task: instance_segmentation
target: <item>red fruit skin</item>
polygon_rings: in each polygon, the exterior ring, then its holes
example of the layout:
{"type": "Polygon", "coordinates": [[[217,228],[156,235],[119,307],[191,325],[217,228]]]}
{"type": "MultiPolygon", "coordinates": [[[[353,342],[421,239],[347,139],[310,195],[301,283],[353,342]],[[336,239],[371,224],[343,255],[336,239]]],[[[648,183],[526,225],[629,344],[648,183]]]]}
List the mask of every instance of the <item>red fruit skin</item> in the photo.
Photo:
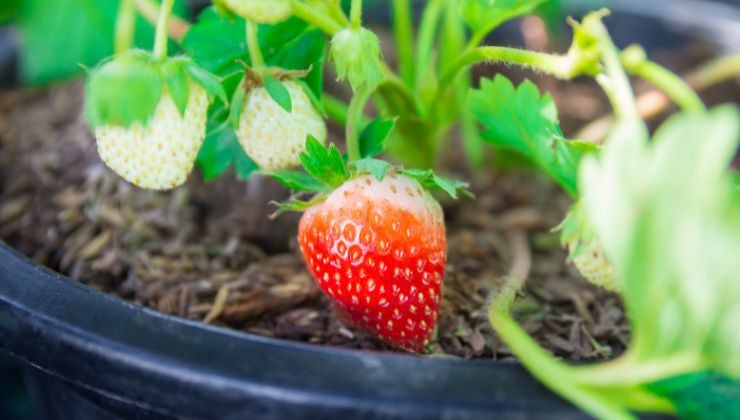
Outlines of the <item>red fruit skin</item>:
{"type": "Polygon", "coordinates": [[[442,211],[438,203],[413,179],[399,175],[390,175],[381,182],[370,176],[363,176],[349,181],[331,194],[326,201],[311,208],[303,214],[299,227],[299,244],[309,269],[322,289],[353,321],[359,327],[369,332],[388,344],[416,352],[422,352],[432,333],[437,319],[447,253],[445,229],[442,211]]]}

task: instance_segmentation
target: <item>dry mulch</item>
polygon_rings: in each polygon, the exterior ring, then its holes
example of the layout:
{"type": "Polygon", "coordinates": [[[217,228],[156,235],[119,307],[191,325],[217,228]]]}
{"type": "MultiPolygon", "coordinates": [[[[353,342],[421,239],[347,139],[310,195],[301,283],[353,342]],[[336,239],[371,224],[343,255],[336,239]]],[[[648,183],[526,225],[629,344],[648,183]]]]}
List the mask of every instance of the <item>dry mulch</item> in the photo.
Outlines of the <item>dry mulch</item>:
{"type": "MultiPolygon", "coordinates": [[[[286,193],[271,181],[257,177],[243,184],[228,176],[208,184],[194,174],[186,186],[163,194],[133,188],[108,170],[97,157],[94,142],[81,117],[81,85],[74,83],[41,90],[16,91],[0,94],[0,238],[37,261],[97,289],[166,313],[262,335],[332,346],[387,351],[391,349],[342,323],[303,266],[293,235],[298,221],[295,215],[269,221],[267,201],[284,197],[286,193]]],[[[571,360],[611,357],[624,349],[630,334],[618,297],[585,284],[569,265],[552,229],[561,219],[570,202],[554,185],[532,173],[489,174],[477,175],[472,185],[478,199],[445,203],[448,222],[449,259],[437,336],[430,347],[433,354],[470,358],[511,358],[510,352],[490,328],[486,316],[487,302],[511,267],[515,252],[532,254],[531,276],[525,297],[516,304],[515,311],[525,328],[556,355],[571,360]]]]}

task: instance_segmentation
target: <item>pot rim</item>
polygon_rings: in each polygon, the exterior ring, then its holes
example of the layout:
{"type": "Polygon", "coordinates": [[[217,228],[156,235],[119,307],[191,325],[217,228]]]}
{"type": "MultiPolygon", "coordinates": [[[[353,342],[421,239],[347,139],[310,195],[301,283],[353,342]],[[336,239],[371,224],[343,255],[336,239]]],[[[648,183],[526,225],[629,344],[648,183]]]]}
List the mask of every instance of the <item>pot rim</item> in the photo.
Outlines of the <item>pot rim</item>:
{"type": "Polygon", "coordinates": [[[544,388],[516,362],[452,360],[331,348],[241,333],[163,314],[101,293],[39,265],[0,242],[0,346],[20,359],[77,387],[169,415],[222,418],[235,413],[274,412],[301,417],[331,413],[389,415],[405,418],[469,415],[497,412],[555,413],[572,416],[580,413],[544,388]]]}

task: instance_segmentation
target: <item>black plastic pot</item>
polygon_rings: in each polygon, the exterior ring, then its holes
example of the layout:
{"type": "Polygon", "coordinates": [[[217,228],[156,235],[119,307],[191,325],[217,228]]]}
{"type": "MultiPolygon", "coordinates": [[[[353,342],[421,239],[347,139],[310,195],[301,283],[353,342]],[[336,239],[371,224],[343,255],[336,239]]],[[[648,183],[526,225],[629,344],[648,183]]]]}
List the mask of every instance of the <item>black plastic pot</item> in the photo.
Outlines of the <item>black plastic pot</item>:
{"type": "MultiPolygon", "coordinates": [[[[40,419],[178,418],[201,419],[397,418],[402,419],[441,418],[586,418],[584,414],[545,389],[518,364],[429,358],[361,352],[299,344],[234,332],[160,314],[100,293],[37,265],[0,242],[0,347],[24,362],[28,389],[40,419]]],[[[677,14],[669,12],[661,16],[641,16],[650,25],[640,28],[656,33],[646,40],[636,31],[615,31],[621,45],[630,42],[682,42],[668,26],[656,24],[657,18],[670,19],[677,14]]],[[[719,26],[732,33],[740,24],[737,9],[727,8],[720,17],[710,18],[697,7],[694,22],[705,22],[702,30],[693,29],[692,37],[712,34],[719,26]]],[[[8,60],[7,47],[0,38],[0,75],[8,60]]],[[[673,7],[696,2],[670,1],[673,7]]],[[[631,22],[624,16],[609,22],[631,22]]]]}
{"type": "Polygon", "coordinates": [[[174,318],[109,297],[45,269],[2,245],[0,249],[0,346],[28,364],[31,396],[43,419],[144,418],[292,419],[299,418],[480,418],[492,415],[513,416],[584,417],[576,410],[551,394],[516,364],[459,361],[359,352],[310,346],[242,334],[174,318]]]}

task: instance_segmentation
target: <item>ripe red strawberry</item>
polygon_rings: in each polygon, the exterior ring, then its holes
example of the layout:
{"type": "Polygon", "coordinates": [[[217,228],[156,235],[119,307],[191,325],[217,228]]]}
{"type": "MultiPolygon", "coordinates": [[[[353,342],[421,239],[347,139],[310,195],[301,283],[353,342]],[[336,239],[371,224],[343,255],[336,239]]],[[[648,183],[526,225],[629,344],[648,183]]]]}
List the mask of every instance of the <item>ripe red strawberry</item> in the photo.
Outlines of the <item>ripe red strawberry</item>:
{"type": "Polygon", "coordinates": [[[331,193],[325,201],[308,209],[301,219],[298,238],[301,250],[313,275],[321,287],[356,324],[389,344],[420,353],[431,336],[437,319],[442,283],[446,261],[446,235],[441,207],[418,182],[404,175],[389,175],[381,181],[367,174],[348,181],[331,193]]]}

